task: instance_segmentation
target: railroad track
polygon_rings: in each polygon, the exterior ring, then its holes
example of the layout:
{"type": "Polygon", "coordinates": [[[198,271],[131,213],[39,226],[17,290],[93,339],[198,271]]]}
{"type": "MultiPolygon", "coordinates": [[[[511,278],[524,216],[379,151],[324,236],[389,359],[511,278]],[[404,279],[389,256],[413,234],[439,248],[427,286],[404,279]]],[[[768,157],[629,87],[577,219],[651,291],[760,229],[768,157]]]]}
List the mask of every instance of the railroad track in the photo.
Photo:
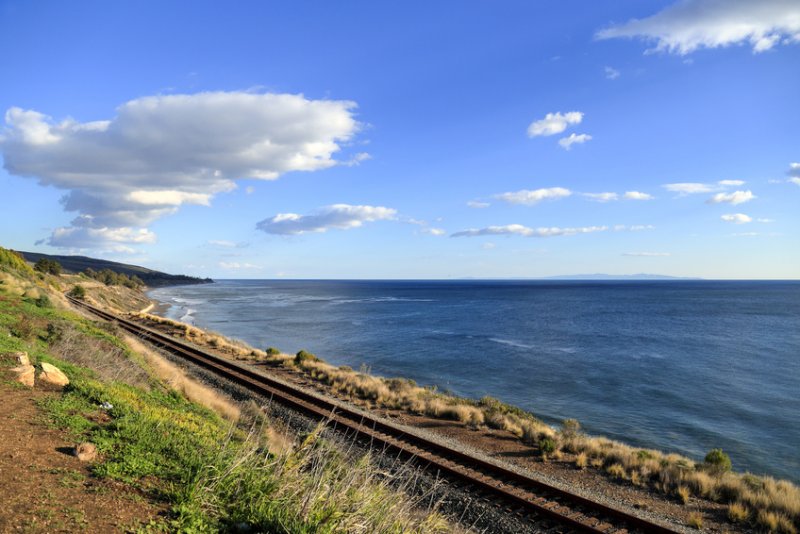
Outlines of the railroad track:
{"type": "Polygon", "coordinates": [[[157,346],[249,389],[312,417],[323,421],[402,458],[412,460],[433,472],[470,487],[473,493],[503,506],[507,511],[536,522],[549,524],[548,530],[619,534],[637,532],[664,534],[678,532],[670,528],[550,485],[417,434],[403,428],[275,379],[251,368],[206,352],[167,335],[105,311],[73,298],[66,297],[75,305],[89,311],[100,318],[117,323],[122,328],[157,346]]]}

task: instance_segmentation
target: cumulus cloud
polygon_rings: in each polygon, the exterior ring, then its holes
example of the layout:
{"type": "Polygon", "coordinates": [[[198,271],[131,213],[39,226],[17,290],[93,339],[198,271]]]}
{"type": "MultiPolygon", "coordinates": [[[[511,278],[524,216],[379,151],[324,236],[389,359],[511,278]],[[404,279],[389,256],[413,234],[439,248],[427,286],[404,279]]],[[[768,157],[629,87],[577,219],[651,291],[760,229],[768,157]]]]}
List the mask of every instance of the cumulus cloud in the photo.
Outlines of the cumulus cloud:
{"type": "Polygon", "coordinates": [[[47,240],[38,241],[37,245],[45,242],[49,245],[62,248],[77,249],[98,248],[98,245],[105,250],[130,253],[134,251],[129,245],[150,244],[156,242],[156,235],[148,229],[117,228],[101,227],[97,228],[72,226],[68,228],[57,228],[47,240]]]}
{"type": "Polygon", "coordinates": [[[503,226],[491,226],[480,229],[470,229],[454,233],[450,237],[473,237],[495,235],[516,235],[526,237],[549,237],[564,236],[604,231],[609,228],[605,226],[599,226],[572,228],[549,227],[531,228],[518,224],[512,224],[503,226]]]}
{"type": "Polygon", "coordinates": [[[618,200],[619,196],[617,193],[611,192],[603,192],[601,193],[582,193],[582,197],[583,196],[597,202],[605,202],[614,201],[618,200]]]}
{"type": "Polygon", "coordinates": [[[495,198],[513,204],[530,205],[534,205],[544,200],[553,200],[570,196],[573,193],[567,189],[559,187],[553,187],[551,188],[543,188],[535,190],[522,190],[515,192],[508,192],[496,195],[495,198]]]}
{"type": "Polygon", "coordinates": [[[605,76],[606,78],[610,80],[614,80],[618,78],[621,74],[619,70],[618,70],[611,67],[607,66],[604,68],[605,76]]]}
{"type": "MultiPolygon", "coordinates": [[[[174,213],[184,204],[209,205],[214,194],[235,189],[235,180],[242,178],[273,180],[290,171],[316,171],[343,163],[333,158],[360,129],[354,117],[355,103],[347,101],[311,100],[301,95],[239,92],[209,92],[187,95],[169,95],[138,98],[122,104],[110,120],[81,123],[72,119],[57,122],[37,111],[10,108],[5,115],[6,126],[0,142],[6,168],[11,174],[37,179],[39,183],[67,191],[61,203],[66,210],[79,213],[71,227],[56,230],[47,242],[54,246],[64,246],[64,236],[70,235],[87,248],[104,244],[109,231],[126,229],[132,235],[160,217],[174,213]]],[[[358,153],[349,163],[363,161],[367,156],[358,153]]]]}
{"type": "Polygon", "coordinates": [[[623,256],[634,257],[667,257],[671,256],[671,253],[663,252],[629,252],[623,254],[623,256]]]}
{"type": "Polygon", "coordinates": [[[627,37],[639,37],[656,44],[649,52],[666,52],[685,55],[701,48],[715,48],[747,43],[751,45],[754,53],[764,52],[779,44],[800,43],[800,3],[794,0],[680,0],[649,17],[631,20],[624,24],[614,25],[597,32],[596,37],[600,39],[627,37]]]}
{"type": "Polygon", "coordinates": [[[745,191],[738,190],[730,193],[719,193],[710,198],[707,202],[712,204],[721,203],[729,203],[733,205],[741,204],[749,201],[757,197],[749,190],[745,191]]]}
{"type": "Polygon", "coordinates": [[[301,215],[290,213],[279,214],[257,223],[256,228],[269,234],[282,235],[296,235],[313,232],[321,233],[331,229],[340,229],[344,230],[361,227],[364,222],[371,222],[381,220],[391,220],[396,218],[397,213],[396,209],[378,206],[337,204],[325,207],[310,215],[301,215]]]}
{"type": "Polygon", "coordinates": [[[467,202],[467,206],[471,208],[478,209],[488,208],[490,205],[490,203],[481,201],[477,201],[473,200],[467,202]]]}
{"type": "Polygon", "coordinates": [[[721,180],[714,184],[693,182],[664,184],[663,187],[669,191],[678,193],[682,196],[693,194],[706,193],[723,190],[728,187],[732,187],[744,185],[746,183],[741,180],[721,180]]]}
{"type": "Polygon", "coordinates": [[[624,198],[630,200],[652,200],[654,197],[651,195],[646,193],[635,191],[628,191],[624,193],[624,198]]]}
{"type": "Polygon", "coordinates": [[[791,177],[793,178],[789,178],[788,181],[790,183],[796,184],[796,185],[800,186],[800,177],[791,177]]]}
{"type": "Polygon", "coordinates": [[[722,221],[731,222],[738,224],[742,224],[752,222],[753,219],[749,216],[745,214],[739,213],[734,214],[725,214],[721,216],[722,221]]]}
{"type": "Polygon", "coordinates": [[[570,150],[573,144],[582,144],[592,139],[592,136],[587,134],[578,134],[572,133],[567,137],[561,138],[558,142],[560,146],[566,150],[570,150]]]}
{"type": "Polygon", "coordinates": [[[561,114],[560,112],[552,113],[547,113],[544,118],[533,122],[529,125],[527,133],[529,137],[554,135],[565,131],[568,126],[578,124],[582,121],[584,113],[573,111],[561,114]]]}

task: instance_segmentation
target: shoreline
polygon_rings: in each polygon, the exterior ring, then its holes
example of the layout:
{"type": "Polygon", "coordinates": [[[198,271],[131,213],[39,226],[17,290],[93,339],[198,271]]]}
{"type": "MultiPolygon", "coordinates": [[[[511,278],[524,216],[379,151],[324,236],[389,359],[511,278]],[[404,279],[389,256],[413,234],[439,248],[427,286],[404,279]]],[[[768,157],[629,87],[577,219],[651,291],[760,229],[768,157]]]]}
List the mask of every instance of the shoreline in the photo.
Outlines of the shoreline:
{"type": "MultiPolygon", "coordinates": [[[[376,382],[376,386],[409,383],[406,379],[374,377],[330,365],[310,354],[298,363],[298,356],[277,353],[274,357],[241,343],[236,343],[245,356],[227,355],[261,367],[285,379],[296,381],[323,393],[414,427],[427,428],[447,438],[456,440],[535,473],[551,476],[578,487],[599,488],[621,502],[636,502],[649,509],[671,509],[666,514],[675,517],[685,516],[687,502],[702,510],[723,529],[730,527],[725,514],[733,518],[734,511],[726,511],[726,502],[750,504],[777,499],[797,507],[797,512],[787,513],[789,517],[800,517],[800,489],[790,482],[777,480],[768,476],[756,477],[748,473],[715,471],[707,456],[704,462],[652,449],[640,449],[604,438],[584,435],[577,424],[567,423],[559,429],[540,423],[532,424],[530,432],[513,423],[530,424],[518,419],[506,419],[498,423],[491,421],[492,414],[511,414],[520,409],[491,399],[478,401],[437,394],[432,403],[438,407],[414,407],[413,402],[383,401],[362,384],[363,394],[346,386],[351,376],[376,382]],[[789,492],[789,498],[759,496],[764,491],[789,492]],[[553,453],[545,452],[551,442],[556,444],[553,453]],[[499,411],[493,411],[492,402],[497,403],[499,411]]],[[[177,327],[200,338],[204,335],[221,337],[196,326],[185,325],[177,327]]],[[[164,318],[159,324],[169,329],[183,323],[164,318]]],[[[210,350],[221,350],[220,341],[212,339],[210,350]]],[[[768,520],[758,517],[760,524],[768,520]]]]}
{"type": "MultiPolygon", "coordinates": [[[[713,439],[716,434],[705,432],[706,428],[701,421],[693,426],[684,429],[684,425],[674,427],[682,429],[675,439],[668,439],[666,433],[659,433],[657,429],[653,430],[650,424],[639,427],[628,421],[637,421],[623,418],[629,412],[613,413],[614,404],[610,404],[607,409],[599,410],[604,418],[596,419],[586,416],[586,410],[580,411],[580,405],[577,416],[581,422],[588,421],[593,424],[587,431],[594,435],[601,436],[628,444],[632,447],[658,450],[688,456],[695,461],[701,460],[708,450],[720,446],[733,456],[734,465],[741,469],[767,476],[771,476],[791,480],[796,484],[800,483],[800,477],[793,476],[791,467],[794,463],[780,463],[773,461],[787,456],[772,457],[772,463],[777,469],[771,469],[770,461],[764,461],[770,456],[748,456],[752,451],[737,448],[735,438],[733,445],[722,436],[720,440],[713,439]],[[747,458],[756,458],[755,466],[746,462],[747,458]],[[632,433],[625,432],[633,427],[632,433]]],[[[249,335],[245,331],[233,324],[225,326],[236,320],[233,314],[225,314],[225,310],[220,310],[211,303],[198,305],[199,301],[207,299],[209,295],[217,295],[213,292],[200,292],[177,293],[181,301],[185,298],[190,300],[190,304],[171,302],[166,299],[162,301],[147,295],[152,300],[159,303],[159,307],[152,313],[178,321],[188,321],[193,326],[199,326],[194,315],[187,317],[186,312],[193,313],[201,311],[207,325],[203,328],[227,335],[236,336],[237,331],[242,338],[249,335]],[[223,313],[223,320],[217,325],[215,311],[223,313]]],[[[458,392],[450,395],[461,397],[475,404],[481,396],[490,395],[500,397],[504,402],[533,414],[539,419],[557,429],[565,417],[574,417],[565,400],[563,408],[557,410],[557,416],[552,414],[551,406],[553,402],[547,402],[557,397],[545,397],[543,406],[539,408],[535,401],[520,403],[514,401],[520,398],[518,389],[510,391],[511,396],[504,396],[502,389],[498,391],[497,387],[490,387],[493,377],[489,377],[485,387],[480,386],[482,375],[476,373],[474,383],[480,385],[470,388],[457,388],[462,384],[456,380],[464,378],[463,373],[455,376],[454,384],[458,392]],[[475,394],[475,389],[481,393],[475,394]],[[539,409],[543,410],[540,415],[539,409]]],[[[310,332],[309,339],[314,339],[312,346],[317,348],[324,356],[329,364],[350,366],[357,369],[367,369],[367,373],[373,373],[372,364],[367,356],[372,354],[366,349],[356,353],[335,352],[324,348],[325,343],[320,341],[323,336],[313,336],[314,332],[310,332]],[[356,354],[361,356],[349,358],[341,354],[356,354]],[[339,356],[327,360],[330,354],[339,356]]],[[[422,368],[419,374],[404,371],[418,364],[401,364],[395,366],[389,365],[375,371],[376,375],[418,380],[424,385],[435,388],[439,391],[450,392],[446,373],[438,379],[422,368]],[[397,367],[398,369],[386,370],[386,367],[397,367]]],[[[254,347],[265,349],[267,343],[272,336],[256,335],[262,341],[254,347]],[[262,339],[268,337],[267,342],[262,339]]],[[[504,357],[511,357],[518,352],[511,348],[504,357]]],[[[385,352],[377,354],[386,360],[385,352]]],[[[491,338],[492,342],[506,342],[491,338]]],[[[782,453],[786,447],[782,445],[780,449],[782,453]]],[[[299,343],[300,348],[305,348],[303,343],[299,343]]],[[[285,343],[289,345],[299,345],[296,343],[285,343]]],[[[352,314],[344,318],[356,317],[352,314]]],[[[369,300],[369,295],[362,298],[369,300]]]]}

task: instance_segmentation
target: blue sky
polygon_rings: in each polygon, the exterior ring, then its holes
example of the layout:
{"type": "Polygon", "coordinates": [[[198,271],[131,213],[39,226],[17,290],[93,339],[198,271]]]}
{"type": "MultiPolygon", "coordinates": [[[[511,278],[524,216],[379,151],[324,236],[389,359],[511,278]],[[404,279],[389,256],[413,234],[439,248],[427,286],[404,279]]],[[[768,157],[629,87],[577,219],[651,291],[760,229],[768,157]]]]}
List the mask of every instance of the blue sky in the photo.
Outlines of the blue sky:
{"type": "Polygon", "coordinates": [[[0,144],[4,167],[0,172],[0,243],[14,249],[91,255],[177,272],[221,278],[394,278],[531,277],[581,273],[647,273],[714,278],[800,278],[800,2],[695,0],[594,2],[578,2],[129,2],[0,2],[0,45],[3,51],[0,109],[5,114],[0,144]]]}

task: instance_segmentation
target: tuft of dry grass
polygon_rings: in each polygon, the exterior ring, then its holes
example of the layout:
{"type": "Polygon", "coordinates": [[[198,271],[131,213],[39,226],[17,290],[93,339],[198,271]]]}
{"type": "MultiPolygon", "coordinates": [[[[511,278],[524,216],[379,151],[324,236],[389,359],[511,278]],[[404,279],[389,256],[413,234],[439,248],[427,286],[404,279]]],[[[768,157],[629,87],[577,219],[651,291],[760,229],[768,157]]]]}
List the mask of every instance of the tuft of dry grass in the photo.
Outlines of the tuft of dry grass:
{"type": "Polygon", "coordinates": [[[575,456],[574,463],[577,469],[585,469],[588,464],[588,458],[585,452],[582,452],[575,456]]]}
{"type": "Polygon", "coordinates": [[[688,503],[691,497],[691,492],[689,488],[681,485],[677,487],[675,493],[679,501],[684,505],[688,503]]]}
{"type": "Polygon", "coordinates": [[[728,508],[728,512],[727,515],[729,520],[734,523],[744,523],[748,520],[750,513],[748,508],[740,503],[731,503],[728,508]]]}
{"type": "Polygon", "coordinates": [[[703,528],[703,517],[701,513],[695,511],[689,513],[687,520],[687,525],[698,530],[703,528]]]}
{"type": "Polygon", "coordinates": [[[614,478],[621,479],[626,479],[626,473],[625,469],[620,463],[614,463],[606,467],[606,472],[614,478]]]}

